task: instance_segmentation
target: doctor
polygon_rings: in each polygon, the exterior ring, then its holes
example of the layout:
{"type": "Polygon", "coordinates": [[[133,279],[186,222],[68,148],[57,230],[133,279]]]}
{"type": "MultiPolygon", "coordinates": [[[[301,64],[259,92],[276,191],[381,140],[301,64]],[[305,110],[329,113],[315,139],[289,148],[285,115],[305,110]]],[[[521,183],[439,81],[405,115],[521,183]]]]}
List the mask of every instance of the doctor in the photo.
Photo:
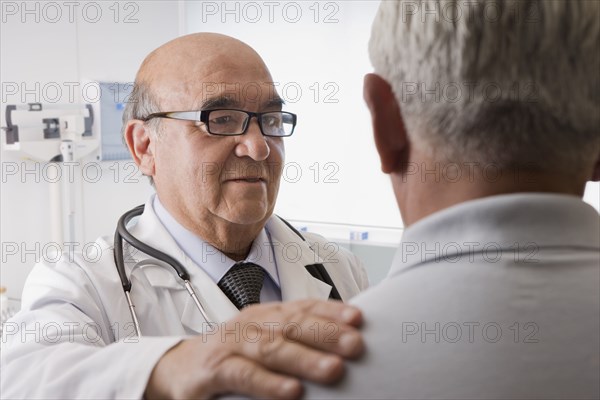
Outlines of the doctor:
{"type": "Polygon", "coordinates": [[[236,39],[217,34],[193,34],[173,40],[154,51],[145,59],[137,75],[135,89],[124,115],[124,138],[139,169],[152,180],[157,193],[145,203],[145,211],[128,230],[142,242],[173,257],[187,269],[192,284],[208,316],[205,320],[174,271],[130,246],[124,246],[125,270],[132,284],[131,295],[142,336],[138,338],[115,265],[112,237],[97,240],[102,252],[99,262],[91,263],[80,257],[37,265],[29,277],[23,293],[23,309],[6,328],[7,335],[2,356],[2,397],[104,398],[205,397],[231,392],[267,397],[279,396],[294,397],[301,393],[299,382],[288,374],[324,383],[332,382],[343,373],[342,357],[358,356],[363,344],[355,328],[360,322],[360,312],[338,302],[326,302],[334,288],[307,272],[306,265],[323,264],[342,300],[347,300],[368,286],[365,272],[357,258],[314,234],[299,235],[273,213],[284,162],[284,137],[293,132],[295,117],[281,112],[283,102],[275,91],[271,75],[257,52],[236,39]],[[255,292],[236,297],[242,289],[235,286],[250,281],[255,285],[255,292]],[[257,302],[271,303],[242,308],[257,302]],[[296,301],[282,305],[279,301],[296,301]]]}

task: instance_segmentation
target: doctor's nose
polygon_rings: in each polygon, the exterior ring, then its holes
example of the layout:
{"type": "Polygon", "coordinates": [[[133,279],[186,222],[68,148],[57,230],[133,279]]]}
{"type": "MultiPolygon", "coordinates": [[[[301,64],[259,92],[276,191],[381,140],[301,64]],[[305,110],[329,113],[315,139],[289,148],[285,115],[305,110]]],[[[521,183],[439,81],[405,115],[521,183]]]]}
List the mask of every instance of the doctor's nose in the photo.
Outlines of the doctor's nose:
{"type": "Polygon", "coordinates": [[[268,138],[262,135],[257,119],[253,116],[248,123],[249,125],[245,134],[238,136],[238,142],[235,149],[236,156],[241,157],[247,156],[256,161],[263,161],[267,159],[270,153],[270,148],[268,142],[268,138]]]}

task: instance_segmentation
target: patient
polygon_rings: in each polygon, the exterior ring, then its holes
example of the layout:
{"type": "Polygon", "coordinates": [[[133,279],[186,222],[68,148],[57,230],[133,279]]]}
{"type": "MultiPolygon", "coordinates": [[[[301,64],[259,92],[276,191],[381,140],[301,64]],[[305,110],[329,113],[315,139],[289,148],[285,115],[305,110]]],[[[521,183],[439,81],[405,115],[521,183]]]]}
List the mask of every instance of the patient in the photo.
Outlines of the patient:
{"type": "Polygon", "coordinates": [[[372,115],[375,142],[384,172],[389,174],[406,229],[389,276],[382,284],[352,300],[365,314],[367,357],[351,365],[343,383],[334,390],[310,386],[307,398],[449,398],[453,399],[598,398],[600,383],[600,221],[598,212],[581,200],[586,181],[600,179],[600,3],[595,1],[478,1],[466,3],[427,1],[383,1],[373,26],[370,52],[376,73],[365,77],[364,96],[372,115]],[[431,10],[443,12],[432,16],[431,10]]]}

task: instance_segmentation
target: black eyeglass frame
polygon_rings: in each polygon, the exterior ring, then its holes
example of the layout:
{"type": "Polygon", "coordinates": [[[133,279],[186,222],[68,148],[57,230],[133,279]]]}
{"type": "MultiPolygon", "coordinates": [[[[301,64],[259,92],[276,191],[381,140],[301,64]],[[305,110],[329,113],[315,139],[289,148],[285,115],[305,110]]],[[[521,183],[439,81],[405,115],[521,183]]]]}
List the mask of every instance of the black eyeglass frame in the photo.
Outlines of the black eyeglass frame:
{"type": "Polygon", "coordinates": [[[279,111],[272,111],[256,113],[238,109],[222,108],[224,109],[216,109],[192,111],[177,111],[153,113],[144,118],[141,118],[142,121],[146,122],[154,118],[161,118],[201,122],[207,126],[207,130],[209,134],[217,136],[239,136],[246,133],[250,124],[250,120],[254,117],[256,117],[262,136],[273,137],[290,137],[294,133],[297,122],[297,115],[291,112],[279,111]],[[248,115],[248,117],[241,133],[229,134],[213,133],[210,131],[209,116],[212,111],[235,111],[244,113],[248,115]],[[285,135],[268,135],[264,133],[262,122],[262,115],[277,113],[288,115],[292,117],[292,128],[290,133],[285,135]]]}

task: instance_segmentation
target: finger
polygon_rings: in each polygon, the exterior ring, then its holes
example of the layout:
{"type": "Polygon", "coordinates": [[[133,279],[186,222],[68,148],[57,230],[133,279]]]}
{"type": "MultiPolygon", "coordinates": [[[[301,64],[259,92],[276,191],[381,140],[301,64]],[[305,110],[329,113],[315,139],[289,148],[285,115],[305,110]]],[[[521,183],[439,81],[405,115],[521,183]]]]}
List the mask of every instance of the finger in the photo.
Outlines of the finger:
{"type": "Polygon", "coordinates": [[[280,303],[267,306],[261,305],[249,306],[239,316],[245,318],[241,322],[245,334],[264,339],[266,337],[272,339],[279,334],[289,341],[295,341],[323,351],[340,355],[347,358],[356,358],[364,352],[364,343],[361,335],[355,327],[362,318],[360,311],[354,307],[345,305],[339,302],[318,300],[304,300],[287,303],[280,303]],[[246,320],[255,321],[267,315],[273,315],[273,320],[268,324],[247,323],[246,320]],[[355,325],[348,324],[343,320],[353,322],[355,325]]]}
{"type": "Polygon", "coordinates": [[[344,364],[341,357],[331,354],[327,354],[320,351],[309,348],[299,343],[287,341],[281,337],[274,340],[263,342],[258,346],[249,345],[245,350],[245,354],[262,363],[268,368],[276,371],[316,382],[329,384],[337,381],[343,376],[344,370],[344,364]]]}
{"type": "Polygon", "coordinates": [[[362,312],[356,307],[337,301],[311,300],[302,300],[294,303],[305,312],[307,312],[313,315],[350,325],[357,327],[362,324],[362,312]]]}
{"type": "Polygon", "coordinates": [[[280,326],[281,334],[286,340],[298,342],[316,349],[337,354],[347,358],[355,358],[362,354],[364,350],[364,343],[361,333],[353,326],[333,320],[316,316],[304,310],[301,310],[287,317],[289,322],[280,326]]]}
{"type": "Polygon", "coordinates": [[[236,356],[232,356],[222,362],[219,367],[218,371],[215,371],[215,389],[213,393],[218,394],[234,393],[248,396],[256,398],[269,398],[298,399],[302,394],[303,390],[299,380],[272,372],[266,369],[260,364],[246,358],[236,356]]]}
{"type": "Polygon", "coordinates": [[[354,328],[349,326],[321,319],[310,319],[301,322],[298,326],[289,325],[284,328],[283,336],[286,340],[295,341],[319,350],[336,354],[346,358],[355,358],[361,355],[364,351],[364,342],[361,333],[354,328]]]}

